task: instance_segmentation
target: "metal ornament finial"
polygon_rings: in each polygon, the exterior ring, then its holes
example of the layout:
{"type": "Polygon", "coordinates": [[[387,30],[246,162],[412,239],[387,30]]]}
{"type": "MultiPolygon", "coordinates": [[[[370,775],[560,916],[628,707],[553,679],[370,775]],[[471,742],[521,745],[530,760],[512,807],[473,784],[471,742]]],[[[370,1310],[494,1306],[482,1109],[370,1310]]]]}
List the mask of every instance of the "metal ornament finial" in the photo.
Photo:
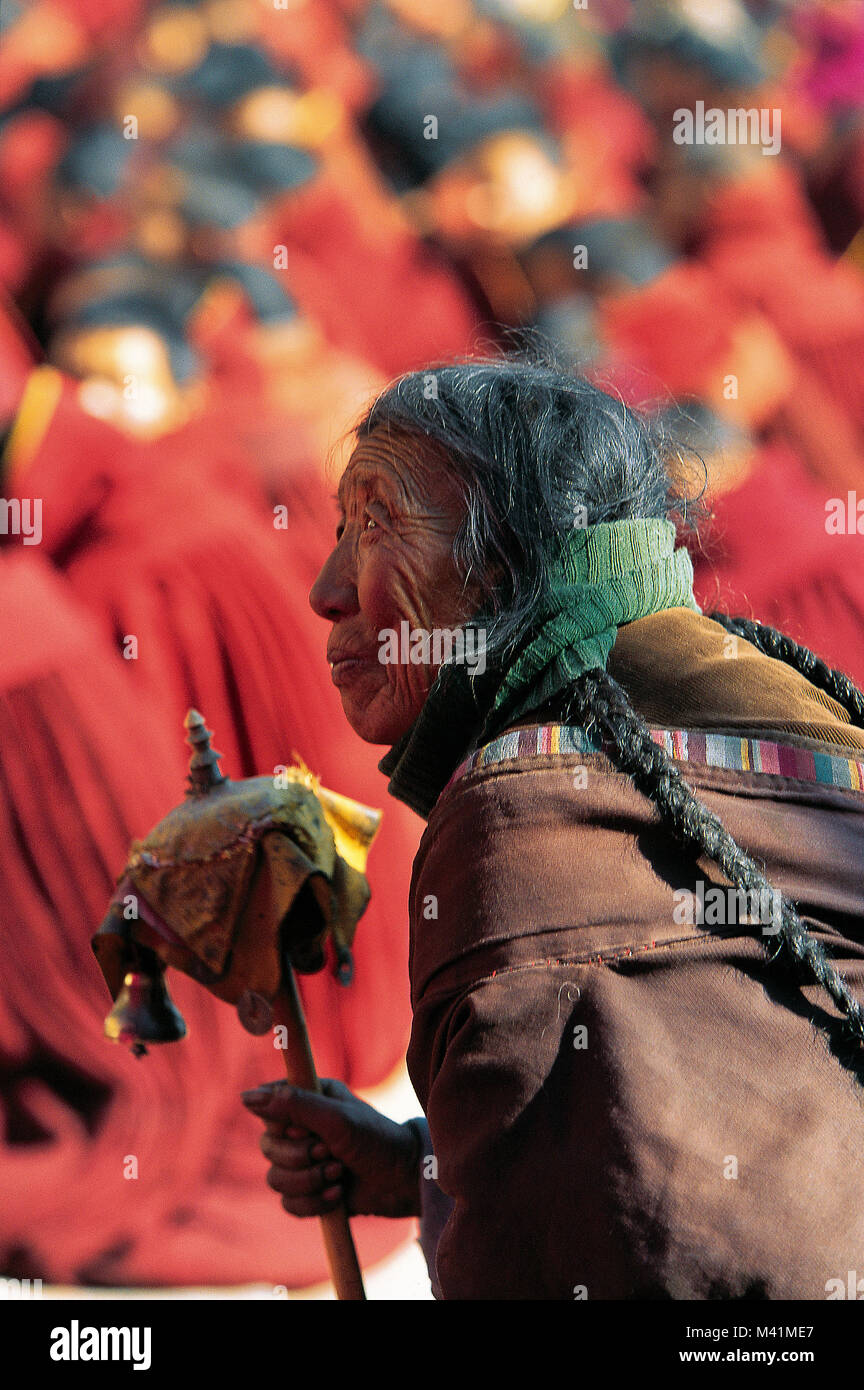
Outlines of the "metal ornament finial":
{"type": "Polygon", "coordinates": [[[204,718],[197,710],[190,708],[184,721],[184,727],[187,732],[186,742],[194,750],[189,765],[188,783],[186,797],[195,797],[207,795],[211,790],[227,780],[219,769],[219,760],[223,755],[209,746],[213,732],[206,728],[204,718]]]}

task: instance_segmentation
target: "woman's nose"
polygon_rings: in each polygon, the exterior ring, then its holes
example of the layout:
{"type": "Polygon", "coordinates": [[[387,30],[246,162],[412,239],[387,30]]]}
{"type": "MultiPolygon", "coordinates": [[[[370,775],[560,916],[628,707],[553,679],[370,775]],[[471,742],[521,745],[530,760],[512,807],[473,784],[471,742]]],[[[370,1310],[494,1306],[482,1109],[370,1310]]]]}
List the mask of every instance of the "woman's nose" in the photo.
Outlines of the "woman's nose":
{"type": "Polygon", "coordinates": [[[310,591],[309,598],[310,606],[317,615],[332,622],[356,612],[358,608],[356,583],[351,567],[348,563],[342,546],[337,545],[325,562],[310,591]]]}

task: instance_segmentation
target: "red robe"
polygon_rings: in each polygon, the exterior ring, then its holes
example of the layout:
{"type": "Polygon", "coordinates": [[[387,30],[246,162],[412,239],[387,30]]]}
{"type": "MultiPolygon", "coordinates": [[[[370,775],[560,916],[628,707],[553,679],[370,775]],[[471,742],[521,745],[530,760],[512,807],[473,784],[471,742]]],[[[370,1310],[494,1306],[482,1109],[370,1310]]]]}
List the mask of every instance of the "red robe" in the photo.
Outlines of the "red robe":
{"type": "MultiPolygon", "coordinates": [[[[12,540],[0,557],[0,877],[5,885],[2,1040],[7,1143],[0,1153],[6,1194],[0,1232],[8,1273],[20,1268],[44,1278],[125,1284],[272,1282],[294,1288],[327,1277],[317,1224],[288,1218],[266,1185],[259,1126],[238,1103],[240,1089],[280,1075],[281,1059],[267,1040],[246,1035],[231,1009],[172,971],[170,988],[189,1026],[189,1038],[139,1061],[101,1037],[109,1000],[89,945],[134,837],[143,833],[182,798],[186,757],[181,718],[191,702],[204,710],[232,777],[272,769],[298,751],[327,784],[372,804],[381,804],[384,787],[376,757],[348,729],[327,672],[318,627],[295,580],[288,533],[276,533],[240,494],[221,488],[175,437],[153,448],[134,444],[77,412],[75,390],[68,384],[41,439],[18,436],[17,494],[43,498],[44,542],[38,551],[12,540]],[[138,637],[138,660],[123,660],[117,641],[127,634],[138,637]],[[125,1155],[137,1158],[138,1179],[123,1178],[125,1155]]],[[[405,905],[416,832],[411,814],[396,806],[389,808],[369,865],[374,897],[357,935],[355,984],[345,991],[325,972],[300,982],[319,1071],[364,1087],[382,1080],[403,1056],[408,1029],[405,905]]],[[[378,1259],[405,1238],[407,1223],[357,1221],[361,1259],[378,1259]]]]}
{"type": "Polygon", "coordinates": [[[833,534],[826,530],[826,488],[809,474],[790,447],[778,443],[758,451],[751,471],[739,486],[712,499],[713,520],[703,528],[702,553],[694,556],[696,598],[705,611],[714,609],[751,617],[784,631],[864,688],[864,534],[833,534]]]}

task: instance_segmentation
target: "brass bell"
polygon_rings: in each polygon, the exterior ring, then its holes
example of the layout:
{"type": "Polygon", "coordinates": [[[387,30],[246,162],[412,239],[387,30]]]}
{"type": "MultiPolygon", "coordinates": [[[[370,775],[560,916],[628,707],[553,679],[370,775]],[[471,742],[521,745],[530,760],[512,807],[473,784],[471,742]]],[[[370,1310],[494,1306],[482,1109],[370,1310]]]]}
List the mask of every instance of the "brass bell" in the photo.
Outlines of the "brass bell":
{"type": "Polygon", "coordinates": [[[170,998],[162,972],[151,974],[139,968],[132,968],[125,974],[123,985],[105,1022],[104,1029],[105,1036],[113,1041],[129,1043],[136,1057],[146,1053],[145,1043],[161,1043],[177,1041],[186,1035],[185,1021],[170,998]]]}

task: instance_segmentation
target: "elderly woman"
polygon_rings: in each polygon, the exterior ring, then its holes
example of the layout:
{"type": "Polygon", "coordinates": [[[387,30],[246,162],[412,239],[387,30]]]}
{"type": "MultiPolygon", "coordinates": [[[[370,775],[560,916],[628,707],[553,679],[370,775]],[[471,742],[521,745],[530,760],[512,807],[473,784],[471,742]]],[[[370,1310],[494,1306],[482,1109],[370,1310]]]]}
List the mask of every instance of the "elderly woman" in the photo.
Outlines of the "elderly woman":
{"type": "Polygon", "coordinates": [[[461,362],[401,378],[367,412],[341,486],[336,546],[313,587],[311,606],[333,625],[327,651],[347,719],[363,740],[392,746],[381,764],[391,791],[427,819],[412,879],[410,983],[414,1019],[407,1066],[426,1118],[395,1125],[332,1081],[321,1098],[282,1085],[245,1098],[264,1121],[268,1179],[293,1214],[318,1215],[345,1197],[352,1213],[418,1214],[435,1295],[446,1299],[827,1298],[860,1264],[864,1238],[864,1010],[864,698],[849,680],[779,633],[742,619],[702,615],[692,597],[691,564],[672,521],[687,509],[648,422],[584,380],[518,359],[461,362]],[[463,638],[446,661],[435,633],[463,638]]]}

